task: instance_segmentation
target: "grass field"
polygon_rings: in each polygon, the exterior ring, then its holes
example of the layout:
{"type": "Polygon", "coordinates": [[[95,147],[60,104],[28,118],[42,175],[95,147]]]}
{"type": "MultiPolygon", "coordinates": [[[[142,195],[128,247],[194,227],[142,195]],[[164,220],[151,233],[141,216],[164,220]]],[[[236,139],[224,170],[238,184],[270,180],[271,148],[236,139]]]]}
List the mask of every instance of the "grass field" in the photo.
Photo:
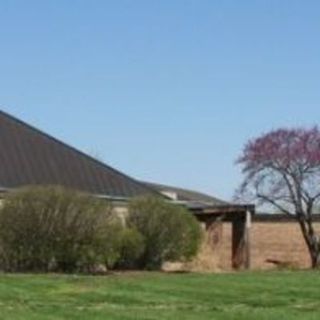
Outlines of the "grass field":
{"type": "Polygon", "coordinates": [[[320,319],[320,273],[314,272],[269,272],[263,273],[214,274],[210,275],[189,274],[133,273],[100,277],[71,276],[55,275],[0,275],[0,320],[11,319],[15,320],[24,319],[32,320],[59,319],[168,319],[176,320],[181,319],[225,319],[247,320],[272,319],[282,320],[299,319],[320,319]]]}

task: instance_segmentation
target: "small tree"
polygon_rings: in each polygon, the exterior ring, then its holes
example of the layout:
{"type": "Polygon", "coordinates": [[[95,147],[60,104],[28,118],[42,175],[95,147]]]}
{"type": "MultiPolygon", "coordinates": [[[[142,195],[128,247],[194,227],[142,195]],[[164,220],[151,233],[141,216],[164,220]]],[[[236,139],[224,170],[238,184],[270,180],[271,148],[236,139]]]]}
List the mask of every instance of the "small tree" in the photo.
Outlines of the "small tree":
{"type": "Polygon", "coordinates": [[[160,268],[163,262],[168,261],[172,261],[184,259],[189,259],[197,253],[201,238],[201,232],[199,224],[191,213],[184,208],[180,206],[168,203],[161,199],[154,197],[138,198],[132,201],[129,207],[128,226],[134,228],[140,232],[144,238],[145,246],[144,250],[138,262],[140,267],[152,269],[160,268]]]}
{"type": "Polygon", "coordinates": [[[320,237],[316,233],[313,222],[313,218],[314,208],[319,207],[320,195],[320,132],[318,126],[310,129],[281,129],[273,131],[251,141],[246,145],[241,156],[238,161],[242,168],[245,177],[243,183],[240,188],[240,194],[252,197],[257,200],[259,205],[271,205],[278,211],[295,217],[300,226],[305,241],[309,250],[312,266],[313,268],[320,267],[320,237]]]}

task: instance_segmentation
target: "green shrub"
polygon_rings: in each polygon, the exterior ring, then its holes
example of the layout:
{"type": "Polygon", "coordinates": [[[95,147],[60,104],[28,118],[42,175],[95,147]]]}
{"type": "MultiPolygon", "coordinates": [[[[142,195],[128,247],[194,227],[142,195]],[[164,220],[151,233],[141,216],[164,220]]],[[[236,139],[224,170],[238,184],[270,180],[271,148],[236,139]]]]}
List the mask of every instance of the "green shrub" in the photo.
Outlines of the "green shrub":
{"type": "Polygon", "coordinates": [[[119,255],[115,267],[118,269],[134,269],[138,267],[137,262],[138,258],[143,254],[145,247],[144,239],[140,232],[138,232],[135,228],[131,228],[125,227],[122,232],[120,244],[118,249],[119,255]]]}
{"type": "Polygon", "coordinates": [[[197,253],[201,239],[201,232],[200,227],[194,216],[182,206],[171,204],[159,198],[153,197],[143,197],[135,199],[130,203],[128,219],[127,223],[129,227],[136,228],[144,238],[145,246],[144,250],[138,262],[141,268],[155,269],[160,268],[164,261],[169,261],[188,260],[197,253]]]}
{"type": "Polygon", "coordinates": [[[0,212],[0,265],[4,271],[61,271],[65,272],[84,271],[90,271],[98,264],[113,265],[120,255],[116,250],[119,246],[122,228],[112,213],[111,205],[105,201],[97,199],[91,196],[60,187],[27,187],[9,194],[5,197],[4,204],[0,212]]]}

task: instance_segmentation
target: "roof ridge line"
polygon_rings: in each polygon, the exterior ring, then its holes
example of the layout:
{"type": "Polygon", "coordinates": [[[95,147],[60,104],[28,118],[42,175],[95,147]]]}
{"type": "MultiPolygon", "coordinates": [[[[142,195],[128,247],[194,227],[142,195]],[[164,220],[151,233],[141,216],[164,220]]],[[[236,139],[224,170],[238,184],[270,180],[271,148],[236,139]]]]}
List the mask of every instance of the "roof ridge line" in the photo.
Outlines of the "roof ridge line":
{"type": "Polygon", "coordinates": [[[159,195],[161,195],[161,193],[148,186],[136,179],[105,163],[84,152],[61,140],[57,138],[30,124],[12,115],[7,112],[0,109],[0,114],[2,114],[6,117],[17,123],[24,126],[33,131],[35,131],[39,134],[43,135],[44,136],[50,140],[63,146],[90,160],[103,167],[113,171],[116,175],[122,176],[129,179],[133,182],[141,187],[159,195]]]}

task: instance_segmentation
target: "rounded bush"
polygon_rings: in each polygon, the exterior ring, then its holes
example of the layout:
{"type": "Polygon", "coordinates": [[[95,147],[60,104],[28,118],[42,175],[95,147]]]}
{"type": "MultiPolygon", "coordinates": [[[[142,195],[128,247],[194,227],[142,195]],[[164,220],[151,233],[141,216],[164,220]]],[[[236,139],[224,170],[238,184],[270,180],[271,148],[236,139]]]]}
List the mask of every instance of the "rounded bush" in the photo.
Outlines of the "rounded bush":
{"type": "Polygon", "coordinates": [[[82,193],[59,187],[28,187],[8,194],[5,198],[0,214],[0,261],[2,269],[6,271],[60,271],[64,272],[89,271],[99,264],[113,264],[118,257],[116,250],[121,231],[118,220],[113,216],[111,205],[107,202],[82,193]]]}
{"type": "Polygon", "coordinates": [[[135,199],[130,203],[127,223],[129,227],[133,227],[140,232],[144,239],[145,246],[143,252],[140,257],[138,263],[141,268],[156,269],[160,268],[164,262],[171,261],[188,260],[197,253],[201,240],[201,231],[200,226],[196,219],[188,210],[181,206],[170,203],[156,197],[144,197],[135,199]]]}

